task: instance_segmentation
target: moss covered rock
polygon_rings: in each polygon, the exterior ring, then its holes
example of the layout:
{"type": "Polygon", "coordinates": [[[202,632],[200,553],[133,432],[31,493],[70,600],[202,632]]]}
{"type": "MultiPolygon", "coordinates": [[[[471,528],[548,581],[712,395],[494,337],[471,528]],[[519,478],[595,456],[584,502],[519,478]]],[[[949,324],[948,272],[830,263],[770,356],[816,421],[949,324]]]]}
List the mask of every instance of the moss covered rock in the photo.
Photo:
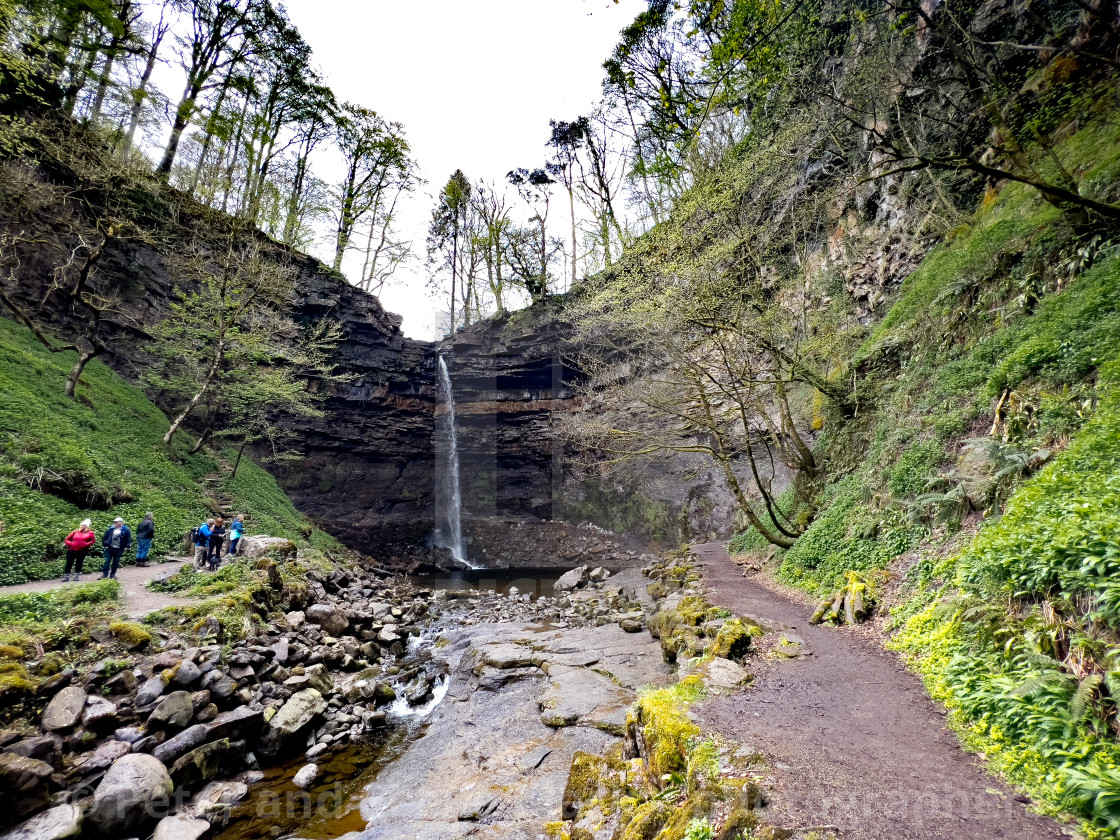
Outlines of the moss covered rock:
{"type": "Polygon", "coordinates": [[[621,836],[621,840],[653,840],[661,830],[673,812],[672,807],[666,802],[659,800],[654,800],[645,803],[638,807],[629,821],[621,836]]]}
{"type": "Polygon", "coordinates": [[[739,618],[733,618],[724,622],[717,633],[715,642],[710,651],[713,656],[734,661],[740,660],[749,652],[752,640],[755,636],[760,634],[756,627],[744,624],[739,618]]]}
{"type": "Polygon", "coordinates": [[[119,642],[127,648],[132,649],[143,647],[149,645],[153,638],[150,632],[138,623],[125,621],[112,621],[109,626],[109,630],[119,642]]]}

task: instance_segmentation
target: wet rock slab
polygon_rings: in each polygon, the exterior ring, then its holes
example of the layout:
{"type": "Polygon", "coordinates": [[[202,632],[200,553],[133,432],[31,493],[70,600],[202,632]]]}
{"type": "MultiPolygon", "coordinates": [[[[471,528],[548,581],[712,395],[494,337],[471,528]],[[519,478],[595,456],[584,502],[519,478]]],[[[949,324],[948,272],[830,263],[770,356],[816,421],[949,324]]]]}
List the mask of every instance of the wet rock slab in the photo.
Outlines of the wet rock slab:
{"type": "Polygon", "coordinates": [[[660,647],[646,634],[628,634],[616,625],[566,630],[514,625],[481,625],[452,633],[436,653],[447,660],[452,676],[446,699],[434,711],[426,732],[402,757],[382,771],[362,802],[361,814],[368,824],[361,840],[443,840],[468,836],[536,840],[546,820],[558,819],[571,760],[576,751],[599,753],[617,740],[612,732],[641,686],[671,683],[674,673],[661,659],[660,647]]]}

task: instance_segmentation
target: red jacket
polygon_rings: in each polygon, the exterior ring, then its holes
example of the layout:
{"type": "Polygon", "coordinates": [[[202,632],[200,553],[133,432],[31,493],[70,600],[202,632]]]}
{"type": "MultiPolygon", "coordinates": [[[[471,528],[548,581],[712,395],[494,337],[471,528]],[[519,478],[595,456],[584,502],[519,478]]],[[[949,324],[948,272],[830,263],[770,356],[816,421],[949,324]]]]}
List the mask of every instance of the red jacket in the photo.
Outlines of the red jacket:
{"type": "Polygon", "coordinates": [[[71,550],[78,551],[92,547],[96,540],[96,534],[91,530],[86,531],[76,530],[69,534],[65,541],[66,547],[71,550]]]}

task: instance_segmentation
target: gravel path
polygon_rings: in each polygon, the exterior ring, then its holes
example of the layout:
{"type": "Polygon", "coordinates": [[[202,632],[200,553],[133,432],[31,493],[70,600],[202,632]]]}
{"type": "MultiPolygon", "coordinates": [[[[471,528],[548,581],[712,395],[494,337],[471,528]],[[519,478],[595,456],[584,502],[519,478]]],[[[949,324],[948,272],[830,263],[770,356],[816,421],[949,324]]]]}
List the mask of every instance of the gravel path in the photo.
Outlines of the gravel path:
{"type": "MultiPolygon", "coordinates": [[[[151,612],[167,607],[195,603],[194,599],[149,591],[145,586],[159,574],[168,570],[174,570],[186,562],[191,562],[189,558],[170,558],[164,562],[145,567],[128,566],[119,568],[117,578],[122,587],[121,608],[129,618],[141,618],[151,612]]],[[[72,583],[64,583],[57,579],[0,587],[0,595],[30,592],[43,592],[73,585],[72,583]]],[[[82,582],[93,582],[100,578],[100,558],[91,555],[86,562],[86,570],[82,577],[82,582]]]]}
{"type": "Polygon", "coordinates": [[[897,658],[856,628],[815,627],[808,624],[810,609],[767,587],[761,575],[745,578],[720,543],[693,547],[702,562],[705,583],[714,602],[741,614],[748,613],[791,627],[813,653],[800,659],[754,659],[751,664],[757,680],[749,691],[700,703],[698,716],[718,733],[759,750],[768,758],[776,788],[768,821],[787,827],[836,826],[844,840],[990,840],[997,838],[1037,840],[1067,836],[1055,821],[1027,811],[1024,798],[984,771],[981,760],[962,751],[954,734],[944,726],[944,714],[897,658]]]}

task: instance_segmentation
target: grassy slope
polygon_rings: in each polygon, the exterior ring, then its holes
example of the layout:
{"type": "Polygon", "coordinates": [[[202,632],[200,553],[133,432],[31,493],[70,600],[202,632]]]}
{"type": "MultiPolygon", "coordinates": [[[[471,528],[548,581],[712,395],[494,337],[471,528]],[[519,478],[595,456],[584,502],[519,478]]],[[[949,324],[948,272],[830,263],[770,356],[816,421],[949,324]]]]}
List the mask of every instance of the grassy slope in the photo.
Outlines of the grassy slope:
{"type": "MultiPolygon", "coordinates": [[[[1120,830],[1120,749],[1106,719],[1120,685],[1120,355],[1120,255],[1101,253],[1094,266],[1058,289],[1037,287],[1038,274],[1077,275],[1082,266],[1063,238],[1055,211],[1017,185],[1010,185],[978,212],[974,220],[929,254],[853,360],[871,371],[867,381],[869,410],[853,423],[826,431],[819,447],[836,477],[822,495],[822,510],[807,533],[782,557],[778,578],[821,596],[836,589],[849,569],[884,568],[912,548],[923,558],[915,567],[892,619],[900,632],[893,642],[924,679],[933,696],[946,704],[965,745],[987,756],[993,768],[1028,790],[1047,811],[1066,810],[1081,818],[1086,836],[1112,837],[1120,830]],[[967,501],[985,510],[986,520],[974,538],[957,534],[967,501]],[[1006,395],[1003,442],[987,437],[996,403],[1006,395]],[[1020,467],[1033,454],[1035,467],[1020,467]]],[[[1066,161],[1102,184],[1115,180],[1120,163],[1114,129],[1092,128],[1077,134],[1065,147],[1066,161]]],[[[757,538],[746,533],[734,542],[740,548],[757,547],[757,538]]]]}
{"type": "Polygon", "coordinates": [[[0,318],[0,586],[61,575],[63,563],[63,538],[87,516],[100,534],[120,514],[134,529],[146,511],[152,511],[157,525],[154,558],[176,551],[183,533],[204,518],[213,506],[212,495],[221,492],[234,499],[229,513],[246,513],[249,531],[306,541],[313,534],[310,525],[262,468],[243,460],[235,480],[229,481],[213,456],[186,454],[187,441],[181,436],[168,451],[161,442],[168,425],[165,417],[139,390],[96,360],[87,367],[74,402],[65,398],[61,389],[72,361],[70,353],[49,354],[24,328],[0,318]],[[64,484],[82,500],[77,504],[38,490],[41,480],[64,484]]]}

